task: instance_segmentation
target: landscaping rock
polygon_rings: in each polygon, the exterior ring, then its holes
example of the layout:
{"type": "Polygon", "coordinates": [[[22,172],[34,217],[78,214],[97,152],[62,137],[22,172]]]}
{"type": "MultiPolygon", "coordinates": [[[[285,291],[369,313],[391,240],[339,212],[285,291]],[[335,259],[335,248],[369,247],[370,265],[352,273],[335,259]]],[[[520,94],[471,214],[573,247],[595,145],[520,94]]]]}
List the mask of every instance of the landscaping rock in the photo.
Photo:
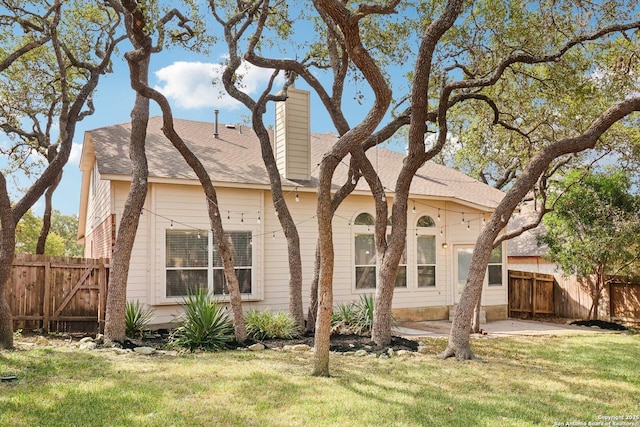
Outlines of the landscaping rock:
{"type": "Polygon", "coordinates": [[[155,353],[156,352],[155,348],[149,347],[135,347],[133,350],[134,352],[145,355],[150,355],[155,353]]]}
{"type": "Polygon", "coordinates": [[[429,351],[427,346],[420,345],[417,350],[418,353],[423,354],[427,354],[429,351]]]}
{"type": "Polygon", "coordinates": [[[391,357],[387,354],[385,353],[381,353],[383,354],[380,354],[379,359],[388,359],[391,357]]]}
{"type": "Polygon", "coordinates": [[[394,352],[393,348],[389,348],[387,351],[387,355],[390,357],[394,357],[395,355],[395,350],[394,352]]]}
{"type": "Polygon", "coordinates": [[[259,343],[256,343],[249,346],[248,349],[252,351],[261,351],[265,350],[265,346],[263,344],[259,343]]]}
{"type": "Polygon", "coordinates": [[[362,350],[358,350],[353,354],[358,357],[363,357],[367,355],[368,354],[366,350],[360,349],[362,350]]]}
{"type": "Polygon", "coordinates": [[[93,338],[89,337],[85,337],[83,338],[78,342],[82,343],[80,344],[88,342],[93,342],[93,338]]]}
{"type": "Polygon", "coordinates": [[[412,352],[408,350],[400,350],[396,353],[397,355],[398,356],[411,356],[412,352]]]}
{"type": "Polygon", "coordinates": [[[82,350],[89,350],[87,351],[94,350],[97,346],[97,344],[95,342],[91,341],[80,342],[79,349],[82,350]]]}
{"type": "Polygon", "coordinates": [[[297,352],[301,352],[310,351],[311,349],[311,347],[305,344],[298,344],[292,346],[291,351],[297,352]]]}

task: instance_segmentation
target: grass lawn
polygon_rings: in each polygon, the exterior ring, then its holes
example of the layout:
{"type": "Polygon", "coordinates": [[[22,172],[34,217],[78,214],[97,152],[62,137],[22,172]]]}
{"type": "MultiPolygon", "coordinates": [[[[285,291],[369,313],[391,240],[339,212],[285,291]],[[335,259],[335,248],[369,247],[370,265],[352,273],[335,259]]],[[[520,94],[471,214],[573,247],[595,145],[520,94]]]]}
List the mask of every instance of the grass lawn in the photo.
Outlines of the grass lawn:
{"type": "MultiPolygon", "coordinates": [[[[473,349],[483,360],[462,363],[452,360],[440,361],[435,356],[447,345],[444,339],[425,340],[432,350],[431,354],[382,360],[334,355],[331,362],[332,378],[310,377],[312,355],[269,350],[257,353],[237,351],[175,355],[157,355],[117,354],[111,350],[82,351],[69,347],[36,347],[32,349],[0,352],[0,376],[17,375],[18,382],[0,383],[0,426],[372,426],[489,426],[568,425],[572,422],[597,423],[605,416],[640,416],[640,335],[624,334],[577,336],[479,339],[473,341],[473,349]]],[[[631,425],[640,426],[640,419],[636,419],[631,425]]]]}

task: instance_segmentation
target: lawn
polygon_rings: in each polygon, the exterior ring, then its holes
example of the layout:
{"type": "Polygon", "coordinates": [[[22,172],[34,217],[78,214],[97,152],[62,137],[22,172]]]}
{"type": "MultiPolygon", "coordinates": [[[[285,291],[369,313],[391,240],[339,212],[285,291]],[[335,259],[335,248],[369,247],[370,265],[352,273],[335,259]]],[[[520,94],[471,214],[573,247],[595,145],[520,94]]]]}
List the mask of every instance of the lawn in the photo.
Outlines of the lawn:
{"type": "Polygon", "coordinates": [[[425,339],[431,354],[377,359],[362,357],[334,355],[331,362],[332,378],[310,377],[312,355],[269,350],[255,353],[236,351],[174,355],[117,354],[111,350],[81,351],[69,346],[35,346],[31,349],[0,352],[0,376],[15,375],[19,381],[0,383],[0,426],[213,426],[391,426],[488,426],[569,425],[573,422],[596,425],[607,416],[629,417],[629,425],[640,426],[640,402],[640,336],[624,333],[580,336],[479,339],[473,341],[473,348],[482,360],[461,363],[454,360],[440,361],[435,355],[447,345],[444,339],[425,339]]]}

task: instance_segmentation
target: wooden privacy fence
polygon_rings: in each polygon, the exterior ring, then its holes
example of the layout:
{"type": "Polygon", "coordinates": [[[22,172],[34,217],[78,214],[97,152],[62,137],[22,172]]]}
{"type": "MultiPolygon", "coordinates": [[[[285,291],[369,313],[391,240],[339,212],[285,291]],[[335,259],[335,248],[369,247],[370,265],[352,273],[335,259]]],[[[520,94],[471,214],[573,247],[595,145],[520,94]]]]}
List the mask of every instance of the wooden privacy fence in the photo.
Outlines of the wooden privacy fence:
{"type": "Polygon", "coordinates": [[[68,332],[102,332],[104,327],[109,264],[107,259],[90,259],[23,254],[17,254],[14,260],[12,274],[5,292],[5,297],[9,304],[13,317],[14,329],[41,329],[45,331],[68,332]]]}
{"type": "MultiPolygon", "coordinates": [[[[550,314],[561,317],[588,319],[593,300],[586,286],[574,276],[555,275],[509,270],[509,317],[532,317],[542,314],[550,314]]],[[[633,322],[640,322],[640,284],[620,281],[613,279],[604,288],[597,307],[599,319],[615,320],[633,322]]]]}
{"type": "Polygon", "coordinates": [[[509,270],[509,280],[508,297],[509,317],[533,317],[539,314],[554,314],[554,275],[509,270]]]}

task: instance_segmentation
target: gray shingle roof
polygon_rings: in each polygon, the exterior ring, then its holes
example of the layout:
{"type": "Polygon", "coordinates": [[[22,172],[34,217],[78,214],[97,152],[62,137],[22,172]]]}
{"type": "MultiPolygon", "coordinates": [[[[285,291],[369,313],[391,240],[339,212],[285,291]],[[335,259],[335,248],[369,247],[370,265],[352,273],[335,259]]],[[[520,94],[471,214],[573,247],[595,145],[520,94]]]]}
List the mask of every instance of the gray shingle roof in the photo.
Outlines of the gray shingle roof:
{"type": "MultiPolygon", "coordinates": [[[[269,179],[262,160],[259,142],[253,130],[244,126],[228,127],[222,124],[218,125],[219,139],[214,139],[214,123],[175,119],[174,128],[205,166],[214,182],[221,184],[269,185],[269,179]]],[[[493,209],[503,197],[502,192],[469,177],[455,170],[428,161],[414,177],[411,187],[413,197],[422,196],[445,200],[455,199],[493,209]]],[[[87,131],[94,145],[100,175],[130,175],[131,168],[128,153],[130,122],[87,131]]],[[[197,179],[194,173],[162,133],[162,117],[152,117],[149,122],[146,148],[150,178],[197,179]]],[[[381,147],[369,150],[368,155],[386,188],[393,190],[404,156],[400,153],[381,147]]],[[[318,165],[323,155],[338,138],[333,133],[311,133],[311,181],[302,183],[283,179],[283,185],[315,188],[318,176],[318,165]]],[[[348,157],[338,168],[334,176],[334,184],[338,186],[345,182],[348,169],[348,157]]],[[[369,191],[366,182],[360,179],[357,190],[369,191]]]]}

